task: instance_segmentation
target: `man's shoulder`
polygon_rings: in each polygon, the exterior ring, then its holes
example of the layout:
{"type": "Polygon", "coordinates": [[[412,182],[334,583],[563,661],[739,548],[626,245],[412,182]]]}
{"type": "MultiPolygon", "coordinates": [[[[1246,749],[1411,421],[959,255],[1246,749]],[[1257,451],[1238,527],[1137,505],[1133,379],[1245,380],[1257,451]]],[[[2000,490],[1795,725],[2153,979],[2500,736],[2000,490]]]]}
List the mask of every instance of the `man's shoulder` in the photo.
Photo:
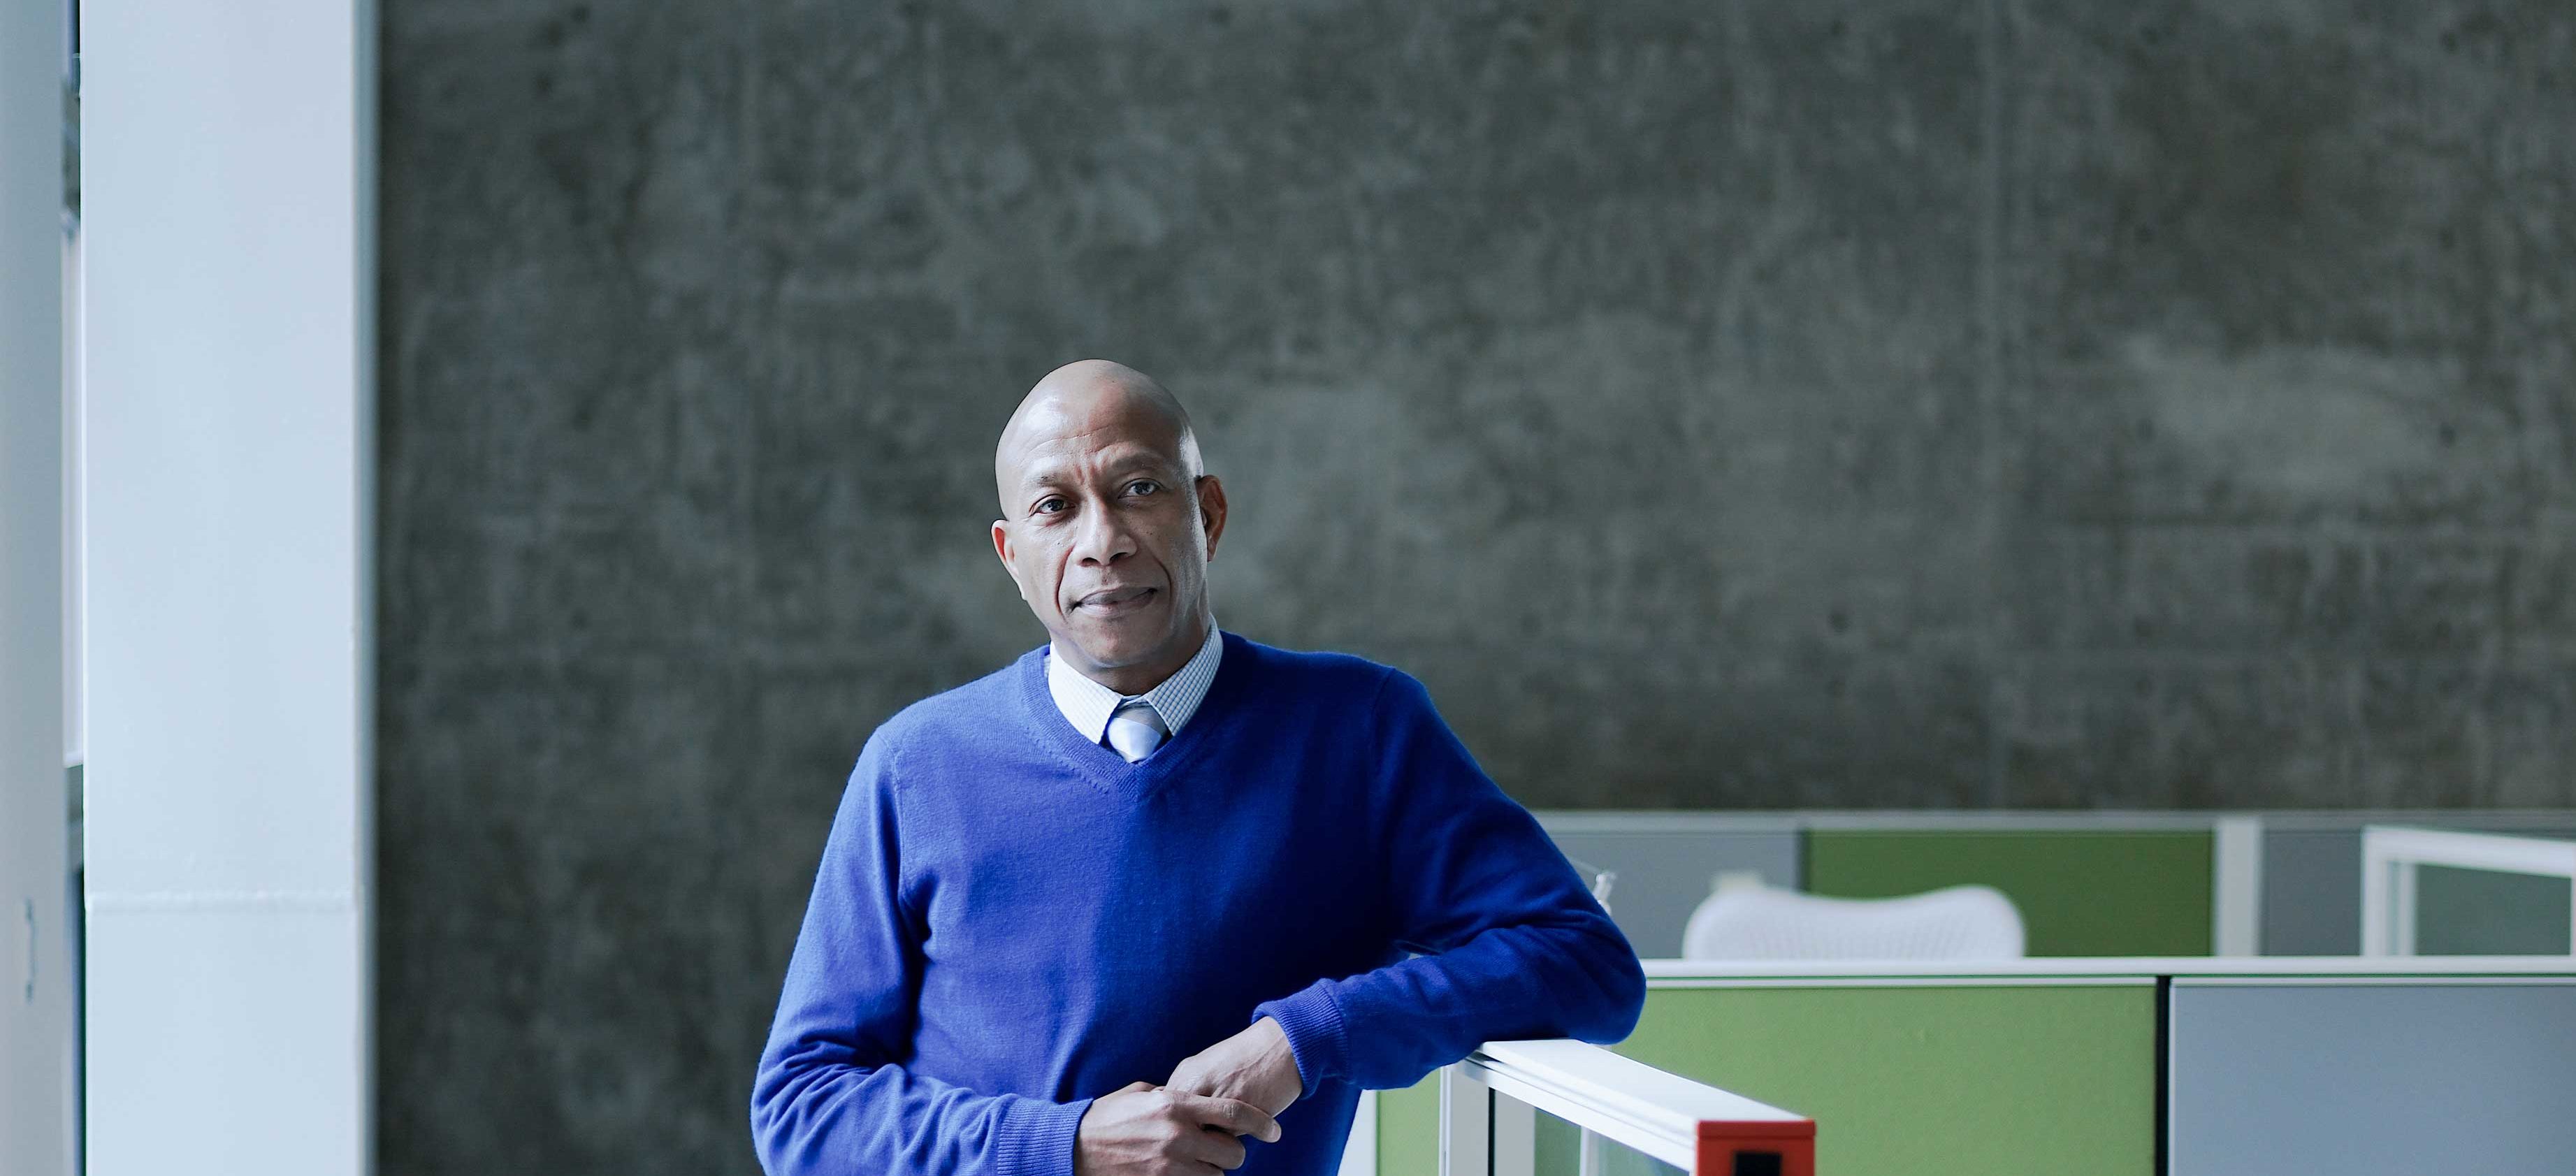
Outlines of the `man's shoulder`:
{"type": "Polygon", "coordinates": [[[942,742],[991,730],[1008,708],[1018,707],[1019,675],[1027,671],[1026,663],[1037,654],[1035,650],[978,678],[918,700],[902,708],[878,727],[875,738],[897,746],[942,742]]]}
{"type": "Polygon", "coordinates": [[[1409,678],[1396,668],[1358,655],[1340,652],[1293,650],[1259,643],[1235,634],[1227,634],[1236,644],[1227,649],[1226,658],[1233,659],[1240,653],[1263,680],[1262,685],[1268,691],[1313,692],[1322,697],[1367,703],[1390,681],[1409,678]]]}

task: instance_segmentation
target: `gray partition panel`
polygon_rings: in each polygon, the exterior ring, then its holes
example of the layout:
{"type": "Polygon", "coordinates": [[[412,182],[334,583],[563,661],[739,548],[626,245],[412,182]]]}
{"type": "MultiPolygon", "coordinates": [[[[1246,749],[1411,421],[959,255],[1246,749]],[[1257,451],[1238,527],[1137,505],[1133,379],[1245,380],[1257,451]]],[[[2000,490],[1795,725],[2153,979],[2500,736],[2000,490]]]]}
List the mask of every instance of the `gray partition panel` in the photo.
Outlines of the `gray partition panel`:
{"type": "Polygon", "coordinates": [[[2177,980],[2172,993],[2170,1165],[2172,1176],[2420,1176],[2425,1173],[2576,1173],[2576,982],[2433,981],[2361,982],[2319,978],[2290,984],[2177,980]]]}
{"type": "MultiPolygon", "coordinates": [[[[2361,813],[2299,818],[2267,818],[2263,847],[2261,954],[2278,956],[2353,955],[2359,953],[2360,827],[2375,820],[2408,825],[2542,837],[2576,838],[2562,813],[2513,819],[2493,816],[2394,814],[2378,819],[2361,813]]],[[[2419,890],[2419,948],[2423,954],[2543,954],[2568,951],[2568,913],[2565,884],[2558,884],[2554,895],[2531,879],[2486,877],[2454,879],[2426,872],[2427,887],[2419,890]]]]}
{"type": "Polygon", "coordinates": [[[2358,824],[2342,829],[2267,829],[2263,840],[2261,953],[2276,956],[2349,956],[2359,954],[2360,854],[2358,824]]]}
{"type": "Polygon", "coordinates": [[[1672,830],[1549,832],[1566,857],[1615,873],[1610,912],[1641,957],[1656,958],[1680,956],[1684,928],[1693,910],[1710,894],[1714,877],[1721,872],[1756,872],[1767,885],[1798,888],[1800,835],[1793,830],[1731,831],[1680,828],[1672,830]]]}

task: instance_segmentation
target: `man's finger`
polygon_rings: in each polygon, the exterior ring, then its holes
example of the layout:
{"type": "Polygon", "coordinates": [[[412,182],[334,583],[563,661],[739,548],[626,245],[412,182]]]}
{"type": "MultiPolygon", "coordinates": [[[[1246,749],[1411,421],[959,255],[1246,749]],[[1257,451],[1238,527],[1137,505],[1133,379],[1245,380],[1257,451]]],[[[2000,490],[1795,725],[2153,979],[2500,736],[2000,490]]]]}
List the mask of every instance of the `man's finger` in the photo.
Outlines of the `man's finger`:
{"type": "Polygon", "coordinates": [[[1174,1092],[1176,1104],[1183,1113],[1202,1124],[1221,1128],[1235,1135],[1249,1135],[1267,1142],[1276,1142],[1280,1137],[1280,1128],[1272,1117],[1253,1105],[1233,1099],[1208,1097],[1174,1092]]]}
{"type": "Polygon", "coordinates": [[[1229,1171],[1241,1167],[1247,1159],[1247,1151],[1243,1143],[1234,1135],[1224,1130],[1199,1127],[1191,1130],[1179,1144],[1179,1153],[1189,1159],[1212,1164],[1219,1169],[1229,1171]]]}

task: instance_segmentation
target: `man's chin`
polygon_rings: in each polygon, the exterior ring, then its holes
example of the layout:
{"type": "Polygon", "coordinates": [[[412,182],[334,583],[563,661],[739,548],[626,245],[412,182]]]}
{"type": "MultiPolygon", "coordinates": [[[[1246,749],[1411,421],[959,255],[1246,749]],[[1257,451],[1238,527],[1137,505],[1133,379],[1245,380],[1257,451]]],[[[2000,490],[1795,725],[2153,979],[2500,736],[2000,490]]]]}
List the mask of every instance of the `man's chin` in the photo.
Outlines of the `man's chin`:
{"type": "Polygon", "coordinates": [[[1142,626],[1121,623],[1109,626],[1114,632],[1079,629],[1058,636],[1076,654],[1099,670],[1116,670],[1150,663],[1167,650],[1171,642],[1169,633],[1144,634],[1142,626]]]}
{"type": "Polygon", "coordinates": [[[1105,647],[1099,643],[1075,641],[1069,643],[1076,655],[1095,669],[1105,671],[1120,670],[1152,661],[1153,649],[1123,645],[1105,647]]]}

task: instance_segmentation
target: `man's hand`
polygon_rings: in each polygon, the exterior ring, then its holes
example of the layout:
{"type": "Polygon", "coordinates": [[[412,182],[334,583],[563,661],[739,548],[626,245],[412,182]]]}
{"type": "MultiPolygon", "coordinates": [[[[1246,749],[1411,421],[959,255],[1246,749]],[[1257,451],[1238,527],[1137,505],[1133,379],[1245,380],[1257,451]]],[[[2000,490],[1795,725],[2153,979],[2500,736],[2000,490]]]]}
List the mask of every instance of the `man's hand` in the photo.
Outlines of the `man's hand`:
{"type": "Polygon", "coordinates": [[[1165,1085],[1171,1090],[1245,1102],[1274,1117],[1301,1096],[1304,1090],[1294,1055],[1283,1030],[1275,1020],[1265,1016],[1249,1027],[1181,1062],[1165,1085]]]}
{"type": "Polygon", "coordinates": [[[1259,1108],[1231,1099],[1206,1097],[1139,1082],[1095,1100],[1082,1116],[1076,1133],[1075,1176],[1208,1176],[1243,1165],[1247,1151],[1237,1136],[1249,1135],[1274,1143],[1281,1133],[1277,1123],[1259,1108]]]}

